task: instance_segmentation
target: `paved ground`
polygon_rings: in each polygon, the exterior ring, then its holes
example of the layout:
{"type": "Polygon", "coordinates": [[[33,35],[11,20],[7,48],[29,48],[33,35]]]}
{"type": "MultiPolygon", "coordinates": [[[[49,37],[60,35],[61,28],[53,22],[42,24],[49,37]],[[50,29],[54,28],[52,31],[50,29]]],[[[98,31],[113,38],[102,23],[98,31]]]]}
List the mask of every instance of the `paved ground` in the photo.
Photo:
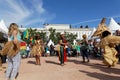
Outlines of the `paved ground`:
{"type": "MultiPolygon", "coordinates": [[[[107,68],[107,67],[103,65],[102,61],[97,59],[91,59],[90,63],[84,63],[80,62],[83,60],[79,57],[79,58],[74,57],[68,58],[68,60],[65,64],[67,65],[61,66],[60,67],[59,62],[57,57],[41,57],[41,61],[42,65],[41,66],[35,65],[34,58],[32,58],[22,59],[20,69],[19,75],[17,79],[18,80],[120,80],[120,64],[118,64],[113,68],[107,68]]],[[[4,73],[5,69],[1,71],[0,72],[0,80],[4,80],[4,73]]],[[[5,66],[6,66],[6,64],[2,65],[5,66]]]]}

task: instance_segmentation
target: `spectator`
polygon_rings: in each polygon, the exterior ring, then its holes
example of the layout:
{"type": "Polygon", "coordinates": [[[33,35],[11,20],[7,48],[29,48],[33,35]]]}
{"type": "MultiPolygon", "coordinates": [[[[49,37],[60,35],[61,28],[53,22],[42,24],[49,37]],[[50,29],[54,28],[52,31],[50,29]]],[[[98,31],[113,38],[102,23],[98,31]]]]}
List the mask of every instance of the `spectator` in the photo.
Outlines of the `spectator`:
{"type": "Polygon", "coordinates": [[[30,57],[30,45],[28,43],[26,48],[27,56],[25,57],[30,57]]]}
{"type": "Polygon", "coordinates": [[[77,58],[80,54],[80,43],[78,41],[76,46],[77,54],[77,58]]]}
{"type": "Polygon", "coordinates": [[[50,56],[53,56],[55,52],[54,49],[54,47],[51,43],[50,48],[50,56]]]}

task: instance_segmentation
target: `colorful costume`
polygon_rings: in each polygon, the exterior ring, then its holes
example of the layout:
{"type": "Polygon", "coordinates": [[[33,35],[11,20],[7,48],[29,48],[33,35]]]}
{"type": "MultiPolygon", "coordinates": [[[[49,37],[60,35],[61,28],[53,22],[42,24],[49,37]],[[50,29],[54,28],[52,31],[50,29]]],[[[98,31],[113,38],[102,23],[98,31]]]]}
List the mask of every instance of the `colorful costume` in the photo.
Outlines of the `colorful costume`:
{"type": "Polygon", "coordinates": [[[111,33],[107,27],[104,23],[105,23],[105,18],[104,18],[99,25],[98,28],[93,35],[94,36],[99,36],[101,40],[99,44],[97,45],[100,46],[104,51],[104,55],[103,53],[104,61],[103,62],[109,67],[114,66],[118,61],[118,59],[116,57],[117,51],[115,49],[116,44],[119,44],[120,42],[120,37],[118,36],[111,35],[111,33]]]}
{"type": "Polygon", "coordinates": [[[31,55],[36,56],[36,55],[41,56],[42,50],[42,46],[41,46],[39,41],[36,41],[32,48],[31,53],[31,55]]]}
{"type": "Polygon", "coordinates": [[[60,64],[63,65],[65,61],[66,63],[67,59],[66,48],[65,46],[67,45],[65,45],[66,43],[66,39],[61,38],[63,39],[61,39],[62,43],[60,43],[60,64]]]}
{"type": "Polygon", "coordinates": [[[39,40],[36,40],[34,45],[33,46],[33,47],[30,53],[32,53],[30,54],[34,56],[36,60],[36,64],[39,65],[41,65],[40,60],[40,56],[42,55],[42,51],[43,51],[41,43],[43,41],[39,40]]]}

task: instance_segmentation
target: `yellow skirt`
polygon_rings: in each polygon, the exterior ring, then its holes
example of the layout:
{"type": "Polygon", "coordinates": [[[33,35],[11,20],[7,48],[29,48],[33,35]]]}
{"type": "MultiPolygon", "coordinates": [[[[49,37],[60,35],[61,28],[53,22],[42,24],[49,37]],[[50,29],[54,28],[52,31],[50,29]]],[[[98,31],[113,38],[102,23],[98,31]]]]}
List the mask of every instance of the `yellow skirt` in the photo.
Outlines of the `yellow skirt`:
{"type": "Polygon", "coordinates": [[[116,52],[115,48],[111,48],[107,46],[108,47],[105,47],[104,51],[105,49],[105,54],[103,55],[104,57],[104,61],[103,62],[108,66],[115,66],[117,64],[118,60],[118,58],[116,58],[117,50],[116,52]]]}

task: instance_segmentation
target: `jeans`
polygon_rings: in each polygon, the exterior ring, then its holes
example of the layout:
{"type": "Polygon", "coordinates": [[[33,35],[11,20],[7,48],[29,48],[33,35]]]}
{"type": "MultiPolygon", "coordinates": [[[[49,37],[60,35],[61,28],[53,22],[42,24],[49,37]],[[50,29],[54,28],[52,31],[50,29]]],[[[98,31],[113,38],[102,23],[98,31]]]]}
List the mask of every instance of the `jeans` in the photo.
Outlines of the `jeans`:
{"type": "Polygon", "coordinates": [[[16,76],[18,72],[21,60],[21,58],[20,51],[18,54],[11,58],[11,57],[6,58],[8,59],[8,66],[6,72],[6,78],[9,79],[15,79],[16,76]]]}
{"type": "Polygon", "coordinates": [[[84,50],[81,50],[83,61],[85,61],[85,56],[89,61],[89,54],[87,49],[82,49],[84,50]]]}

